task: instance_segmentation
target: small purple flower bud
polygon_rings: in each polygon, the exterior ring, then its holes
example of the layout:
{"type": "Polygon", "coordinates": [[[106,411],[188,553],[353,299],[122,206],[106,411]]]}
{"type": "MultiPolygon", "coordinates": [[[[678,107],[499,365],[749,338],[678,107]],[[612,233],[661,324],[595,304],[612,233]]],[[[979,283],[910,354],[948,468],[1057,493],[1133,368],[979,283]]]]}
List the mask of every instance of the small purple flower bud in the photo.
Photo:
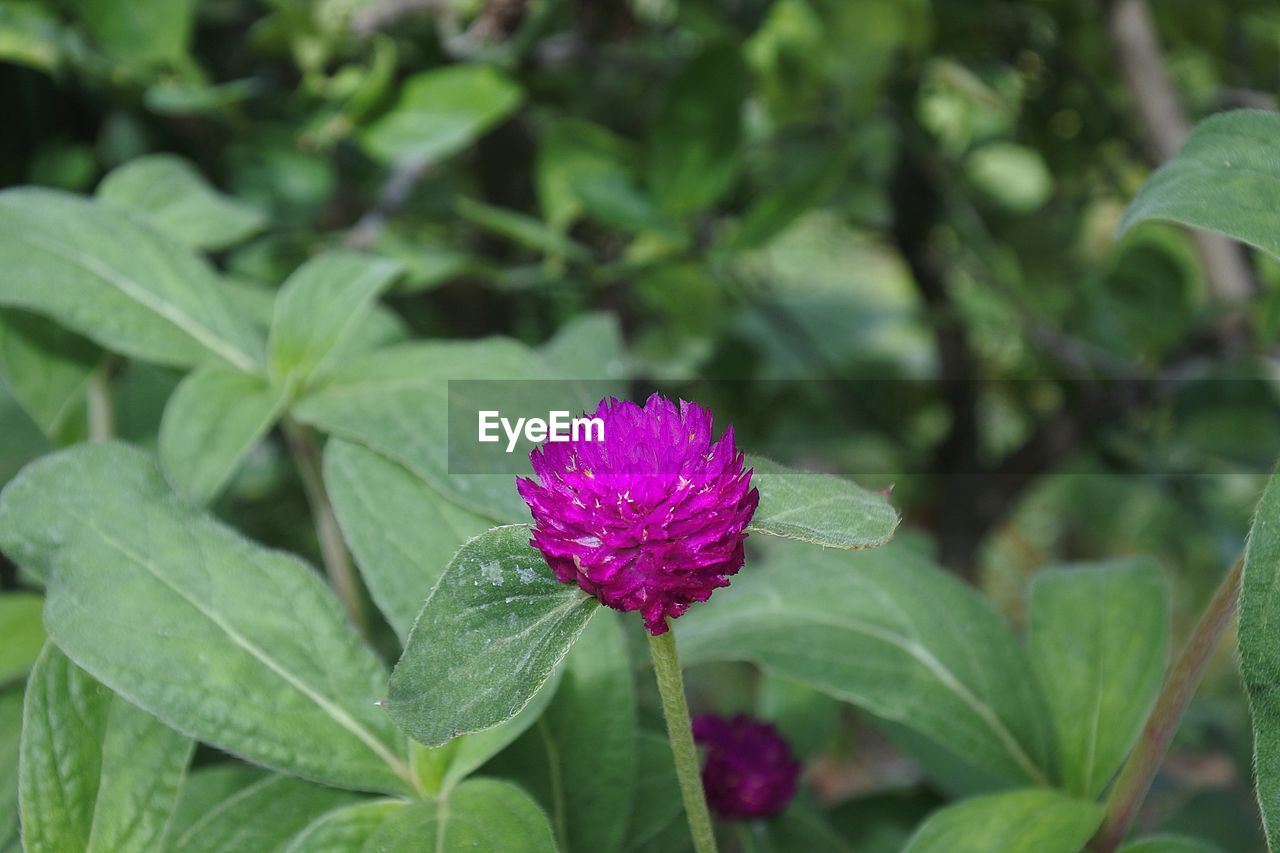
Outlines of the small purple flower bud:
{"type": "Polygon", "coordinates": [[[772,817],[785,809],[796,792],[801,766],[794,758],[788,745],[773,725],[741,714],[729,718],[713,715],[701,715],[693,720],[694,741],[705,750],[702,778],[709,807],[718,816],[725,819],[751,819],[772,817]]]}
{"type": "Polygon", "coordinates": [[[674,403],[654,393],[642,406],[613,398],[601,401],[594,416],[604,421],[604,439],[588,430],[577,440],[545,443],[530,455],[537,480],[518,478],[517,488],[531,510],[535,524],[531,544],[540,550],[561,582],[575,582],[602,603],[620,611],[639,611],[651,635],[667,632],[667,619],[681,616],[692,602],[705,600],[743,566],[745,532],[760,499],[729,426],[719,441],[712,441],[712,414],[693,402],[674,403]]]}

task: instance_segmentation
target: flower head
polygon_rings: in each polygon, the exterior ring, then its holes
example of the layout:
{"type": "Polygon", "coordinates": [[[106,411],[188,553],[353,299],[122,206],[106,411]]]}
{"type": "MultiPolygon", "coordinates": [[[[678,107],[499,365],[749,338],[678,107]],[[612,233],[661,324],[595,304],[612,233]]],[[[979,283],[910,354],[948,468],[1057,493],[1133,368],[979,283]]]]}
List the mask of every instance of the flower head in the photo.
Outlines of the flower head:
{"type": "Polygon", "coordinates": [[[771,817],[784,810],[796,792],[801,766],[794,758],[788,744],[771,724],[757,721],[746,715],[740,714],[729,718],[713,715],[702,715],[693,720],[693,738],[705,750],[702,777],[709,807],[718,816],[728,819],[750,819],[771,817]]]}
{"type": "Polygon", "coordinates": [[[535,523],[531,543],[540,550],[561,582],[575,582],[606,605],[622,611],[639,610],[651,635],[667,631],[667,619],[680,616],[692,602],[704,601],[743,566],[745,531],[760,498],[735,444],[731,426],[718,441],[713,441],[711,413],[694,403],[675,403],[654,393],[643,406],[612,398],[601,401],[594,416],[604,423],[603,440],[591,432],[572,442],[547,442],[530,455],[537,480],[518,478],[518,490],[530,507],[535,523]]]}

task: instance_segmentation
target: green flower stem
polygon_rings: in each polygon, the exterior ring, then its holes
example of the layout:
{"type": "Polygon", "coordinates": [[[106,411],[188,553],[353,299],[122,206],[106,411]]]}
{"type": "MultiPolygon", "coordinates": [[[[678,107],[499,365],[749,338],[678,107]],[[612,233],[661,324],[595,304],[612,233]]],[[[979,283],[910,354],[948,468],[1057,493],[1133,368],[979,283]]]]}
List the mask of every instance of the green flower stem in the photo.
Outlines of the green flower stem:
{"type": "Polygon", "coordinates": [[[691,724],[677,652],[674,631],[670,629],[664,634],[649,637],[651,656],[660,693],[677,775],[695,849],[699,853],[716,853],[716,843],[702,782],[699,757],[693,740],[691,724]]]}
{"type": "Polygon", "coordinates": [[[347,550],[331,503],[324,485],[319,462],[319,454],[309,429],[286,418],[282,423],[284,434],[311,508],[326,574],[349,617],[361,634],[367,637],[369,628],[368,620],[360,587],[350,556],[347,550]]]}
{"type": "Polygon", "coordinates": [[[90,440],[94,442],[110,441],[114,436],[114,404],[111,383],[116,363],[113,356],[108,355],[93,372],[86,387],[87,413],[90,440]]]}
{"type": "Polygon", "coordinates": [[[1111,853],[1121,844],[1149,789],[1177,729],[1178,724],[1238,606],[1243,567],[1242,557],[1224,577],[1166,680],[1137,744],[1127,760],[1107,800],[1104,820],[1091,844],[1091,849],[1100,853],[1111,853]]]}

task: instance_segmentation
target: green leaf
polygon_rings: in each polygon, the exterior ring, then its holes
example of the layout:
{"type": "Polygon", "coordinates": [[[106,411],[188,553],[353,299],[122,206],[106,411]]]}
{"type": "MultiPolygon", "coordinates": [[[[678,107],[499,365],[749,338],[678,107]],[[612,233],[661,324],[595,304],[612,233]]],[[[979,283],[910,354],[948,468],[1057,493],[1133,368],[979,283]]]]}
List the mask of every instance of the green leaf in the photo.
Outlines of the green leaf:
{"type": "Polygon", "coordinates": [[[289,400],[288,389],[270,383],[261,377],[217,365],[210,365],[192,372],[179,385],[166,404],[160,426],[159,456],[166,475],[175,489],[197,504],[208,503],[218,496],[236,472],[247,454],[267,433],[282,414],[289,400]]]}
{"type": "Polygon", "coordinates": [[[708,48],[672,81],[668,100],[654,122],[648,164],[648,183],[660,205],[676,215],[691,214],[711,204],[729,188],[739,169],[738,147],[741,130],[741,112],[748,78],[738,44],[721,43],[708,48]]]}
{"type": "Polygon", "coordinates": [[[281,849],[281,853],[335,853],[339,851],[356,851],[366,849],[364,845],[383,823],[407,804],[398,800],[377,800],[346,805],[322,814],[289,840],[288,844],[281,849]]]}
{"type": "Polygon", "coordinates": [[[55,71],[61,62],[67,40],[67,35],[57,15],[40,0],[13,0],[0,6],[0,61],[24,65],[47,72],[55,71]]]}
{"type": "Polygon", "coordinates": [[[48,644],[32,671],[26,694],[21,747],[20,807],[25,849],[31,853],[50,851],[123,853],[156,849],[176,802],[181,782],[193,748],[192,742],[101,686],[54,647],[48,644]]]}
{"type": "Polygon", "coordinates": [[[1119,853],[1218,853],[1218,848],[1214,845],[1201,839],[1171,835],[1157,835],[1132,842],[1120,848],[1119,853]]]}
{"type": "Polygon", "coordinates": [[[238,761],[194,767],[186,776],[167,827],[165,843],[160,846],[162,850],[172,850],[176,839],[186,833],[189,828],[222,803],[268,775],[268,771],[238,761]]]}
{"type": "Polygon", "coordinates": [[[674,827],[686,841],[688,834],[671,748],[665,736],[641,732],[636,739],[636,779],[634,805],[629,819],[624,850],[629,851],[648,849],[652,843],[664,837],[674,827]]]}
{"type": "Polygon", "coordinates": [[[1093,798],[1102,791],[1137,739],[1161,685],[1167,663],[1169,640],[1169,598],[1160,566],[1151,559],[1135,558],[1106,563],[1043,570],[1035,576],[1030,593],[1030,657],[1049,703],[1059,747],[1059,768],[1066,791],[1083,798],[1093,798]]]}
{"type": "Polygon", "coordinates": [[[621,849],[628,824],[621,818],[629,815],[636,787],[637,761],[635,699],[626,645],[619,614],[601,608],[566,658],[563,676],[553,702],[536,724],[511,750],[512,760],[498,763],[494,769],[528,789],[551,816],[562,850],[607,853],[621,849]]]}
{"type": "Polygon", "coordinates": [[[465,198],[459,198],[455,206],[459,216],[482,228],[545,256],[566,258],[573,261],[586,262],[591,261],[591,254],[586,247],[561,233],[552,229],[536,218],[511,210],[484,204],[465,198]]]}
{"type": "Polygon", "coordinates": [[[192,366],[214,355],[237,368],[252,372],[261,361],[261,344],[249,323],[233,314],[211,268],[195,254],[118,209],[56,191],[18,187],[0,193],[0,303],[44,314],[118,353],[166,365],[192,366]]]}
{"type": "Polygon", "coordinates": [[[629,174],[627,163],[634,162],[635,156],[626,142],[601,126],[576,119],[558,119],[548,125],[537,148],[536,179],[540,206],[549,226],[554,230],[564,232],[583,212],[583,207],[574,189],[574,180],[603,176],[618,176],[626,180],[629,174]]]}
{"type": "Polygon", "coordinates": [[[364,849],[384,853],[462,853],[466,851],[502,851],[506,853],[554,853],[556,846],[546,816],[530,797],[514,785],[491,779],[475,779],[464,782],[443,799],[412,804],[394,812],[368,840],[364,849]]]}
{"type": "Polygon", "coordinates": [[[743,853],[808,853],[819,850],[829,853],[855,853],[854,849],[827,823],[822,814],[814,809],[795,804],[784,813],[766,821],[761,821],[742,827],[743,853]]]}
{"type": "Polygon", "coordinates": [[[595,600],[573,585],[560,583],[529,543],[529,527],[521,525],[497,528],[467,542],[451,562],[420,612],[391,678],[387,712],[414,739],[430,747],[439,747],[458,735],[481,731],[511,718],[530,701],[569,650],[598,606],[595,600]]]}
{"type": "Polygon", "coordinates": [[[324,479],[346,541],[351,548],[371,596],[401,640],[406,638],[419,609],[462,544],[490,528],[491,522],[448,501],[416,475],[380,454],[337,437],[327,442],[324,452],[324,479]]]}
{"type": "Polygon", "coordinates": [[[1280,115],[1267,111],[1243,110],[1216,114],[1197,125],[1178,154],[1149,178],[1128,208],[1120,227],[1122,232],[1147,220],[1164,220],[1221,233],[1280,257],[1280,115]]]}
{"type": "Polygon", "coordinates": [[[0,850],[19,849],[17,842],[19,832],[18,807],[19,758],[24,694],[19,688],[0,692],[0,850]]]}
{"type": "Polygon", "coordinates": [[[1051,753],[1051,734],[1047,709],[1024,654],[1010,628],[982,596],[917,553],[899,545],[860,553],[812,549],[781,542],[762,560],[750,564],[708,603],[695,606],[675,624],[684,664],[726,660],[753,661],[769,672],[816,688],[929,736],[966,760],[1014,780],[1044,781],[1051,753]]]}
{"type": "Polygon", "coordinates": [[[155,154],[137,158],[117,168],[107,175],[98,187],[96,195],[102,201],[134,212],[177,241],[196,249],[217,250],[228,248],[261,231],[268,224],[265,215],[255,208],[217,191],[189,161],[170,154],[155,154]]]}
{"type": "Polygon", "coordinates": [[[589,215],[604,225],[634,234],[655,234],[675,244],[681,244],[688,238],[679,223],[664,212],[624,174],[613,173],[577,175],[572,182],[573,192],[589,215]]]}
{"type": "Polygon", "coordinates": [[[397,793],[411,788],[403,740],[374,703],[386,693],[386,671],[346,622],[338,601],[313,569],[292,556],[262,548],[198,511],[168,489],[154,460],[135,448],[109,443],[79,446],[45,458],[24,470],[0,495],[0,544],[10,557],[49,578],[44,620],[52,638],[69,657],[118,693],[182,732],[267,766],[340,786],[397,793]]]}
{"type": "Polygon", "coordinates": [[[362,143],[373,156],[385,162],[412,160],[437,161],[467,147],[518,107],[523,97],[520,87],[491,65],[479,64],[458,64],[416,73],[402,84],[400,97],[389,112],[373,123],[363,134],[362,143]]]}
{"type": "Polygon", "coordinates": [[[398,262],[377,256],[346,251],[331,251],[309,260],[296,270],[283,285],[276,302],[268,346],[272,373],[280,382],[292,378],[302,382],[323,372],[331,360],[358,330],[377,298],[404,269],[398,262]]]}
{"type": "Polygon", "coordinates": [[[184,59],[192,27],[197,0],[133,0],[127,6],[101,0],[69,0],[68,4],[74,12],[77,20],[90,34],[105,53],[120,63],[131,66],[140,66],[163,62],[176,63],[184,59]]]}
{"type": "Polygon", "coordinates": [[[0,689],[4,689],[25,678],[45,643],[45,633],[42,621],[43,600],[40,596],[29,593],[6,591],[0,594],[0,636],[4,641],[0,646],[0,689]]]}
{"type": "MultiPolygon", "coordinates": [[[[510,339],[493,338],[464,342],[433,341],[394,346],[354,359],[329,375],[314,390],[304,395],[292,411],[295,417],[323,431],[360,443],[405,466],[450,500],[472,512],[501,524],[529,519],[528,509],[515,490],[511,474],[450,474],[448,433],[448,380],[512,380],[565,378],[545,366],[536,353],[510,339]]],[[[528,401],[532,409],[547,402],[537,383],[510,383],[511,394],[529,394],[529,401],[511,400],[513,410],[528,401]]],[[[597,399],[583,403],[594,407],[597,399]]]]}
{"type": "Polygon", "coordinates": [[[1273,474],[1258,506],[1246,546],[1239,610],[1238,641],[1241,671],[1249,699],[1255,742],[1254,764],[1257,795],[1269,846],[1280,846],[1280,817],[1275,806],[1280,800],[1280,646],[1274,641],[1280,628],[1280,477],[1273,474]]]}
{"type": "Polygon", "coordinates": [[[195,823],[175,841],[175,848],[186,853],[222,853],[226,851],[268,851],[281,849],[292,837],[318,818],[334,809],[349,805],[359,800],[356,794],[284,776],[270,775],[229,797],[195,823]]]}
{"type": "Polygon", "coordinates": [[[411,765],[423,791],[436,795],[443,794],[505,750],[541,718],[559,684],[558,674],[554,671],[531,700],[515,716],[496,726],[474,733],[457,737],[440,747],[430,748],[411,742],[411,765]]]}
{"type": "Polygon", "coordinates": [[[626,349],[616,315],[602,312],[577,315],[560,326],[553,337],[541,347],[540,354],[549,367],[563,376],[579,379],[623,379],[627,374],[626,349]]]}
{"type": "Polygon", "coordinates": [[[764,458],[752,457],[747,462],[754,472],[752,483],[760,492],[760,503],[749,530],[753,532],[826,546],[847,549],[875,548],[889,541],[900,520],[885,494],[864,489],[846,480],[830,475],[795,471],[764,458]]]}
{"type": "Polygon", "coordinates": [[[18,311],[4,310],[0,312],[0,371],[14,396],[46,435],[55,438],[84,404],[85,388],[101,356],[100,350],[91,343],[41,316],[18,311]]]}
{"type": "Polygon", "coordinates": [[[1047,788],[1009,792],[968,799],[934,813],[911,838],[904,853],[987,853],[998,850],[1002,853],[1080,853],[1101,822],[1102,810],[1095,803],[1076,800],[1047,788]]]}

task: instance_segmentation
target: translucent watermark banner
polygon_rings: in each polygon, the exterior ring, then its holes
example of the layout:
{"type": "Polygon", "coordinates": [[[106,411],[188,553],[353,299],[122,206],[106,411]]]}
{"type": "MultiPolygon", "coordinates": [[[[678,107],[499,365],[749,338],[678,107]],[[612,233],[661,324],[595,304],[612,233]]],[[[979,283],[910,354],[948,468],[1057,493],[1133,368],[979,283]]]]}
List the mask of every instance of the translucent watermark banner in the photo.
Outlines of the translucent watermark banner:
{"type": "Polygon", "coordinates": [[[740,449],[848,477],[888,478],[913,475],[1027,475],[1045,472],[1086,449],[1102,467],[1117,473],[1174,474],[1269,473],[1280,450],[1280,384],[1268,377],[1163,379],[946,381],[903,379],[802,380],[703,380],[678,382],[582,380],[449,380],[448,385],[448,471],[452,474],[529,474],[528,453],[544,441],[601,441],[604,427],[592,417],[603,398],[616,397],[642,404],[651,393],[696,402],[715,413],[717,435],[732,422],[740,449]]]}

